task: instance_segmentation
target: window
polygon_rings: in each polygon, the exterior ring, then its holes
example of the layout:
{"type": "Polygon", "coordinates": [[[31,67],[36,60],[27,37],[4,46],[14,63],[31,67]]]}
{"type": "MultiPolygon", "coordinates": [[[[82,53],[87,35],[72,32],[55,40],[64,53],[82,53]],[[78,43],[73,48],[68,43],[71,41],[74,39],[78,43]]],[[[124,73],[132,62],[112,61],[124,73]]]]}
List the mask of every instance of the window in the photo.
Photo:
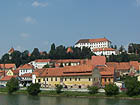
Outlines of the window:
{"type": "Polygon", "coordinates": [[[46,81],[48,81],[48,78],[46,78],[46,81]]]}
{"type": "Polygon", "coordinates": [[[57,81],[57,77],[56,76],[55,81],[57,81]]]}
{"type": "Polygon", "coordinates": [[[70,77],[70,82],[72,80],[70,77]]]}
{"type": "Polygon", "coordinates": [[[105,77],[105,81],[106,83],[106,79],[105,77]]]}
{"type": "Polygon", "coordinates": [[[51,78],[51,81],[53,81],[53,78],[51,78]]]}
{"type": "Polygon", "coordinates": [[[75,78],[75,81],[77,81],[77,78],[75,78]]]}
{"type": "Polygon", "coordinates": [[[79,80],[80,82],[80,77],[79,80]]]}
{"type": "Polygon", "coordinates": [[[89,78],[89,81],[91,81],[91,78],[89,78]]]}
{"type": "Polygon", "coordinates": [[[40,82],[40,79],[38,79],[38,82],[40,82]]]}
{"type": "Polygon", "coordinates": [[[43,78],[43,81],[45,81],[45,78],[43,78]]]}
{"type": "Polygon", "coordinates": [[[108,80],[110,83],[110,78],[108,80]]]}
{"type": "Polygon", "coordinates": [[[65,81],[67,81],[67,78],[65,78],[65,81]]]}

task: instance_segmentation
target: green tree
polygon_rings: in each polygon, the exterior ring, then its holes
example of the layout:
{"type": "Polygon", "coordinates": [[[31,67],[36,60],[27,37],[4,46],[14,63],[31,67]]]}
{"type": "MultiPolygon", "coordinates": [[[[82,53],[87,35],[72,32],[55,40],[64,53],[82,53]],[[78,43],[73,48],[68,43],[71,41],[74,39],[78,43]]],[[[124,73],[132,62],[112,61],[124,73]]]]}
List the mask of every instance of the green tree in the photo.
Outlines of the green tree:
{"type": "Polygon", "coordinates": [[[58,94],[62,92],[63,85],[62,87],[62,85],[58,85],[57,83],[56,88],[56,93],[58,93],[58,94]]]}
{"type": "Polygon", "coordinates": [[[45,64],[43,68],[50,68],[49,64],[46,64],[46,66],[45,64]]]}
{"type": "Polygon", "coordinates": [[[105,90],[105,94],[108,96],[117,95],[119,92],[119,88],[114,84],[109,84],[104,86],[106,87],[104,88],[105,90]]]}
{"type": "Polygon", "coordinates": [[[140,83],[137,79],[137,77],[133,77],[127,76],[125,80],[125,85],[127,89],[126,95],[127,94],[128,96],[132,96],[139,95],[140,93],[140,83]]]}
{"type": "Polygon", "coordinates": [[[90,94],[94,94],[98,93],[98,89],[100,89],[96,86],[89,86],[88,89],[90,94]]]}
{"type": "Polygon", "coordinates": [[[40,89],[41,85],[37,83],[33,84],[33,82],[28,88],[27,86],[27,90],[28,94],[33,95],[37,95],[42,91],[40,89]]]}
{"type": "Polygon", "coordinates": [[[41,57],[40,58],[40,53],[38,48],[34,48],[33,52],[31,53],[30,60],[32,61],[36,59],[40,59],[41,57]]]}
{"type": "Polygon", "coordinates": [[[6,87],[8,91],[9,95],[10,94],[18,90],[19,88],[18,80],[15,78],[11,78],[11,80],[7,82],[6,87]]]}

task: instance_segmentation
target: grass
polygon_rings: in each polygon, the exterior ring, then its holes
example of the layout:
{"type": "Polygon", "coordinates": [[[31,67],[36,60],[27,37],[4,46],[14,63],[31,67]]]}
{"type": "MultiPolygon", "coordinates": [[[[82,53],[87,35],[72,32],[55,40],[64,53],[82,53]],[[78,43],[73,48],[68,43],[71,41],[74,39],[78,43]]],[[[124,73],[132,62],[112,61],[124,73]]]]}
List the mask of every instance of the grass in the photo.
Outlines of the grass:
{"type": "MultiPolygon", "coordinates": [[[[96,98],[113,98],[128,99],[140,99],[140,95],[129,97],[131,96],[126,95],[126,93],[124,92],[117,94],[119,95],[111,96],[106,96],[105,93],[90,94],[87,92],[79,92],[65,91],[58,94],[58,93],[55,92],[57,91],[44,91],[46,90],[42,91],[39,93],[39,96],[57,96],[72,97],[81,97],[96,98]]],[[[14,94],[28,94],[26,90],[19,90],[13,93],[14,94]]],[[[0,93],[3,94],[8,94],[8,92],[7,88],[0,88],[0,93]]]]}

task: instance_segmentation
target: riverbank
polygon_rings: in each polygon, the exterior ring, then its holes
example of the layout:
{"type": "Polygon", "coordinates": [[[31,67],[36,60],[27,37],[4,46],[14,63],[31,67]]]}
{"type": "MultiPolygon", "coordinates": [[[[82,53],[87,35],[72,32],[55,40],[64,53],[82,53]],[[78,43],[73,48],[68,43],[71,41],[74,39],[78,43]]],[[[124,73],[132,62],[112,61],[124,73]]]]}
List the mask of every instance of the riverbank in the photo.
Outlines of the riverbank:
{"type": "MultiPolygon", "coordinates": [[[[40,96],[49,96],[53,97],[53,96],[57,97],[61,96],[62,97],[81,97],[85,98],[83,97],[88,98],[108,98],[112,99],[116,98],[121,99],[140,99],[140,95],[136,96],[129,97],[129,96],[124,93],[121,93],[117,95],[113,96],[106,96],[105,93],[90,94],[87,92],[82,92],[70,91],[66,91],[59,93],[61,94],[56,93],[56,91],[48,91],[44,90],[40,92],[39,95],[40,96]]],[[[25,90],[17,90],[19,91],[12,93],[15,94],[23,94],[28,95],[27,91],[25,90]]],[[[0,88],[0,94],[8,94],[7,89],[5,88],[0,88]]]]}

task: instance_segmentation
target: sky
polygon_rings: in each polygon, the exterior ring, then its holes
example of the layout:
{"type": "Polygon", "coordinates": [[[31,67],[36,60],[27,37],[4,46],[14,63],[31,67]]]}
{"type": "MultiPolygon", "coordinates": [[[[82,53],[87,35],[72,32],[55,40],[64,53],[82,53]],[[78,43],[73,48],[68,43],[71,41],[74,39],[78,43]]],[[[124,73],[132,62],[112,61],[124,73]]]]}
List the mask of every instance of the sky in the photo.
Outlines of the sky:
{"type": "Polygon", "coordinates": [[[28,50],[31,52],[34,48],[38,48],[42,51],[49,51],[51,43],[55,43],[57,45],[72,46],[80,39],[88,39],[101,38],[105,37],[110,40],[112,44],[116,44],[118,46],[123,45],[127,48],[128,44],[133,42],[134,43],[140,43],[140,0],[0,0],[0,37],[1,35],[0,42],[0,55],[7,53],[10,48],[13,47],[17,50],[21,51],[28,50]]]}

